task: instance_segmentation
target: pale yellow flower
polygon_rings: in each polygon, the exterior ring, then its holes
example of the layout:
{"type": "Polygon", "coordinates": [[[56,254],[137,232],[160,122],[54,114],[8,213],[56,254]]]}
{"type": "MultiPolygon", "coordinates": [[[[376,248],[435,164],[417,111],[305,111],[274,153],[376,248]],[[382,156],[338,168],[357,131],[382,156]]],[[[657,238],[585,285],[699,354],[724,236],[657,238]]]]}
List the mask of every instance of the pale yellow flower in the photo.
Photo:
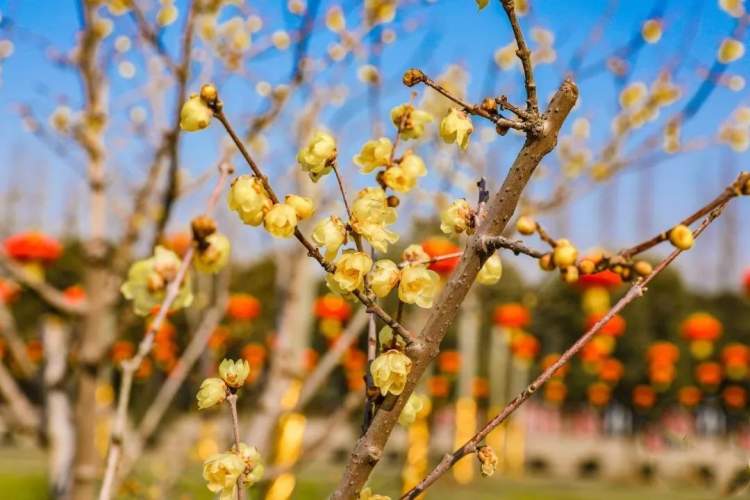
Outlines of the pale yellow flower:
{"type": "Polygon", "coordinates": [[[250,372],[250,368],[249,364],[246,360],[242,359],[234,361],[230,359],[225,359],[220,363],[219,370],[219,374],[221,378],[229,387],[238,388],[243,386],[247,377],[250,372]]]}
{"type": "Polygon", "coordinates": [[[465,199],[461,199],[455,201],[446,209],[440,214],[441,220],[441,230],[446,234],[459,234],[466,231],[469,234],[473,233],[473,212],[471,207],[465,199]]]}
{"type": "Polygon", "coordinates": [[[694,241],[694,237],[692,232],[688,226],[681,224],[674,227],[669,233],[670,242],[678,249],[684,251],[692,248],[694,241]]]}
{"type": "Polygon", "coordinates": [[[448,114],[442,120],[440,124],[440,136],[445,143],[456,143],[461,149],[466,150],[468,147],[470,135],[473,133],[473,124],[467,115],[462,111],[456,108],[451,108],[448,114]]]}
{"type": "Polygon", "coordinates": [[[228,205],[231,210],[237,212],[241,220],[246,224],[254,226],[260,225],[263,221],[264,214],[272,208],[273,204],[266,191],[261,180],[256,177],[249,175],[243,175],[236,178],[232,183],[228,196],[228,205]]]}
{"type": "Polygon", "coordinates": [[[410,244],[402,253],[402,260],[412,263],[416,262],[420,263],[428,261],[431,257],[426,252],[421,245],[417,244],[410,244]]]}
{"type": "Polygon", "coordinates": [[[631,109],[642,102],[646,97],[648,90],[646,85],[642,82],[633,82],[624,89],[621,92],[619,96],[619,103],[623,109],[631,109]]]}
{"type": "Polygon", "coordinates": [[[315,210],[314,204],[312,198],[299,196],[294,194],[290,194],[285,197],[285,203],[294,208],[298,220],[304,220],[310,217],[314,214],[315,210]]]}
{"type": "Polygon", "coordinates": [[[225,267],[229,259],[231,248],[230,240],[222,234],[218,233],[214,233],[205,238],[206,246],[203,248],[199,247],[196,252],[193,262],[197,271],[208,273],[216,273],[225,267]]]}
{"type": "Polygon", "coordinates": [[[375,386],[379,388],[382,395],[386,396],[389,392],[397,396],[403,392],[407,377],[411,369],[412,362],[409,357],[399,350],[392,349],[377,356],[373,361],[370,368],[375,386]]]}
{"type": "Polygon", "coordinates": [[[487,259],[480,270],[477,276],[477,282],[483,285],[493,285],[499,281],[502,276],[502,263],[499,255],[495,253],[487,259]]]}
{"type": "Polygon", "coordinates": [[[226,452],[214,455],[210,457],[204,462],[203,471],[203,477],[207,484],[207,488],[214,493],[220,493],[219,500],[231,500],[237,497],[236,482],[245,469],[245,464],[241,457],[234,453],[226,452]]]}
{"type": "Polygon", "coordinates": [[[368,283],[371,290],[380,298],[386,297],[398,282],[400,278],[400,271],[397,264],[390,260],[386,259],[382,259],[375,262],[374,266],[368,277],[368,283]]]}
{"type": "Polygon", "coordinates": [[[227,385],[219,378],[207,378],[202,381],[199,391],[197,393],[196,397],[199,409],[204,409],[212,407],[221,403],[226,399],[227,393],[227,385]]]}
{"type": "Polygon", "coordinates": [[[394,243],[398,240],[398,235],[384,226],[392,224],[396,221],[397,213],[395,209],[388,206],[387,197],[383,189],[370,187],[360,191],[351,207],[352,215],[351,224],[354,231],[363,236],[373,247],[382,252],[387,252],[388,245],[394,243]]]}
{"type": "Polygon", "coordinates": [[[325,22],[328,29],[332,31],[337,33],[342,31],[346,29],[346,20],[343,11],[340,6],[336,5],[329,8],[326,13],[325,22]]]}
{"type": "Polygon", "coordinates": [[[362,288],[365,276],[370,270],[372,266],[372,259],[366,254],[362,252],[346,252],[339,257],[335,264],[336,268],[332,276],[332,280],[339,288],[345,292],[351,292],[362,288]]]}
{"type": "Polygon", "coordinates": [[[354,163],[359,167],[363,173],[368,173],[377,168],[388,165],[393,148],[392,142],[388,138],[382,137],[378,139],[367,141],[363,146],[359,154],[355,155],[353,159],[354,163]]]}
{"type": "Polygon", "coordinates": [[[267,212],[264,218],[264,228],[273,236],[279,238],[288,238],[293,235],[298,221],[295,209],[291,206],[284,203],[277,203],[267,212]]]}
{"type": "Polygon", "coordinates": [[[243,484],[247,486],[252,486],[262,479],[264,471],[264,466],[261,455],[254,446],[250,446],[244,443],[240,443],[238,450],[235,451],[243,461],[245,465],[245,472],[242,477],[243,484]]]}
{"type": "Polygon", "coordinates": [[[213,116],[213,112],[201,98],[198,94],[192,94],[182,106],[180,114],[180,129],[190,132],[204,129],[208,127],[213,116]]]}
{"type": "Polygon", "coordinates": [[[158,26],[165,27],[171,25],[177,19],[178,15],[178,10],[175,5],[170,3],[163,6],[158,12],[156,18],[158,26]]]}
{"type": "Polygon", "coordinates": [[[744,0],[719,0],[719,7],[731,16],[736,18],[741,17],[745,14],[744,0]]]}
{"type": "Polygon", "coordinates": [[[745,47],[742,41],[731,38],[727,38],[722,41],[718,51],[717,58],[721,63],[726,64],[733,62],[741,58],[745,52],[745,47]]]}
{"type": "Polygon", "coordinates": [[[391,497],[383,495],[373,493],[370,487],[361,489],[358,500],[391,500],[391,497]]]}
{"type": "Polygon", "coordinates": [[[643,38],[647,43],[651,44],[655,44],[661,39],[663,30],[662,23],[659,19],[650,19],[645,21],[642,27],[641,32],[643,38]]]}
{"type": "Polygon", "coordinates": [[[416,178],[408,175],[402,167],[398,166],[394,166],[387,169],[383,174],[383,182],[394,191],[403,193],[411,191],[416,184],[416,178]]]}
{"type": "Polygon", "coordinates": [[[401,301],[410,304],[415,304],[422,308],[431,308],[437,290],[439,281],[439,276],[436,272],[429,270],[426,266],[418,265],[412,265],[404,268],[401,272],[401,277],[398,290],[398,295],[401,301]]]}
{"type": "Polygon", "coordinates": [[[424,111],[416,109],[411,104],[402,104],[391,109],[391,119],[395,127],[400,130],[400,137],[403,139],[419,139],[424,133],[425,125],[433,120],[433,117],[428,113],[424,111]]]}
{"type": "Polygon", "coordinates": [[[407,176],[414,178],[414,179],[425,176],[427,172],[424,161],[418,155],[414,154],[411,150],[407,150],[404,154],[399,164],[407,176]]]}
{"type": "Polygon", "coordinates": [[[317,247],[325,247],[325,258],[329,260],[333,259],[337,253],[339,248],[347,241],[347,232],[345,224],[336,216],[330,216],[318,222],[313,229],[311,236],[317,247]]]}
{"type": "Polygon", "coordinates": [[[492,448],[488,446],[481,446],[477,452],[477,457],[480,463],[480,470],[483,477],[489,477],[493,475],[496,469],[498,460],[497,456],[492,448]]]}
{"type": "Polygon", "coordinates": [[[320,177],[330,172],[336,160],[337,154],[337,148],[335,140],[330,134],[320,131],[318,131],[310,140],[305,147],[298,152],[297,159],[303,170],[309,174],[312,180],[316,182],[320,177]]]}
{"type": "MultiPolygon", "coordinates": [[[[175,253],[161,246],[157,246],[153,257],[134,262],[129,269],[127,279],[120,289],[125,299],[132,300],[135,313],[142,316],[148,315],[152,309],[161,305],[165,298],[168,283],[175,279],[180,265],[180,259],[175,253]]],[[[180,287],[177,297],[170,307],[172,311],[189,306],[194,298],[191,290],[190,276],[186,275],[180,287]]]]}
{"type": "Polygon", "coordinates": [[[412,424],[416,419],[417,415],[421,412],[424,407],[424,397],[413,392],[409,397],[398,419],[399,424],[406,427],[412,424]]]}

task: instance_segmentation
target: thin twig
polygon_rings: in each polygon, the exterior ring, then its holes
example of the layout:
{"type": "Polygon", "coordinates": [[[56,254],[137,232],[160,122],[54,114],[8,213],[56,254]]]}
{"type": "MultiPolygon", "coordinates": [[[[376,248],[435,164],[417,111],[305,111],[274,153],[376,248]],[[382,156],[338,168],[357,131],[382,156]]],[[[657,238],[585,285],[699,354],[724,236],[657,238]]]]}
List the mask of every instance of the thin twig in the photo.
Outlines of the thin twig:
{"type": "Polygon", "coordinates": [[[483,250],[490,254],[496,250],[502,248],[510,250],[516,255],[523,254],[538,259],[545,255],[544,252],[527,247],[521,240],[514,240],[501,236],[485,236],[480,240],[480,244],[483,250]]]}
{"type": "MultiPolygon", "coordinates": [[[[231,412],[233,436],[235,449],[239,452],[241,443],[239,427],[239,422],[237,410],[237,396],[236,392],[232,392],[227,398],[227,403],[229,404],[231,412]]],[[[243,500],[245,496],[244,493],[244,488],[242,482],[242,477],[238,477],[237,482],[237,500],[243,500]]]]}
{"type": "Polygon", "coordinates": [[[517,48],[516,53],[522,64],[524,75],[524,81],[527,97],[527,111],[534,115],[538,114],[537,90],[532,67],[531,56],[515,12],[515,0],[500,0],[505,11],[512,28],[516,40],[517,48]]]}

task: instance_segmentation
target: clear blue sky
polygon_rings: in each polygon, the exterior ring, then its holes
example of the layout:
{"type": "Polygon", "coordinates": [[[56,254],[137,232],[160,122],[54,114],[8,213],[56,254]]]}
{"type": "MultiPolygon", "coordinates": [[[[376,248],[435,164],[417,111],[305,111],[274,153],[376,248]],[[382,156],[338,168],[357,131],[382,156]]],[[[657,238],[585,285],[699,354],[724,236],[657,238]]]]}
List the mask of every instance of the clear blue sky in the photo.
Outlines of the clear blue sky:
{"type": "MultiPolygon", "coordinates": [[[[36,209],[20,215],[21,222],[60,231],[65,200],[82,194],[82,186],[75,171],[82,158],[74,149],[66,161],[23,130],[14,108],[19,104],[29,105],[43,121],[59,102],[76,109],[80,103],[79,83],[73,71],[51,65],[43,47],[50,45],[66,51],[72,48],[79,25],[76,2],[72,0],[0,0],[0,11],[6,18],[0,38],[14,40],[15,53],[3,63],[0,99],[0,187],[23,179],[25,205],[36,209]]],[[[540,95],[546,99],[563,77],[575,52],[586,45],[585,69],[627,44],[658,5],[666,28],[661,42],[638,51],[628,80],[653,81],[664,65],[678,63],[673,76],[687,97],[700,85],[722,39],[732,30],[737,21],[719,10],[715,0],[620,0],[600,40],[590,43],[590,30],[613,3],[608,0],[532,0],[532,13],[521,20],[525,30],[538,25],[556,33],[557,62],[536,69],[540,95]]],[[[627,245],[669,225],[706,201],[743,167],[748,170],[748,153],[736,154],[721,146],[712,146],[618,176],[615,181],[577,199],[571,207],[543,219],[552,229],[563,230],[584,249],[606,240],[611,248],[627,245]],[[639,209],[646,198],[641,191],[644,180],[653,185],[652,210],[639,209]],[[646,223],[637,219],[648,213],[646,223]]],[[[410,93],[397,82],[405,68],[416,65],[435,76],[451,63],[459,63],[470,72],[469,95],[477,101],[488,91],[508,93],[512,100],[522,101],[520,72],[502,71],[490,64],[495,50],[511,41],[511,33],[496,1],[480,14],[471,0],[444,0],[433,2],[411,0],[400,10],[395,24],[400,27],[398,41],[384,49],[381,63],[386,81],[380,105],[380,118],[387,119],[387,109],[407,99],[410,93]],[[405,22],[416,22],[414,32],[403,33],[405,22]]],[[[113,73],[110,90],[114,115],[108,134],[110,170],[116,172],[118,182],[137,181],[151,152],[143,143],[128,141],[117,129],[126,126],[126,113],[137,102],[133,97],[146,81],[142,58],[132,57],[139,71],[135,78],[127,81],[113,73]]],[[[744,199],[728,212],[745,234],[736,238],[738,255],[723,275],[716,274],[719,259],[726,258],[726,222],[715,224],[698,250],[682,260],[681,266],[692,269],[695,277],[716,276],[710,280],[692,279],[699,284],[736,283],[738,270],[750,265],[750,239],[746,235],[750,213],[750,200],[744,199]]],[[[348,85],[351,98],[343,109],[330,105],[321,114],[321,124],[332,127],[347,116],[345,127],[337,132],[343,158],[349,158],[370,135],[365,87],[356,80],[356,67],[366,60],[333,68],[320,75],[318,82],[348,85]]],[[[270,54],[247,64],[250,83],[237,77],[220,80],[225,101],[237,103],[230,113],[238,120],[248,118],[265,104],[252,88],[257,80],[283,84],[289,76],[292,52],[270,54]]],[[[579,80],[582,100],[573,117],[586,117],[592,121],[591,145],[594,149],[609,137],[610,121],[617,108],[618,83],[605,71],[579,80]]],[[[720,85],[682,133],[685,139],[715,135],[721,122],[740,104],[747,104],[748,91],[734,92],[720,85]]],[[[183,169],[196,175],[214,160],[220,131],[216,127],[208,133],[183,137],[183,169]]],[[[300,19],[283,10],[284,1],[247,2],[265,21],[262,31],[253,37],[257,41],[276,29],[298,27],[300,19]]],[[[296,148],[288,136],[290,122],[283,120],[268,136],[273,154],[267,163],[275,173],[291,166],[296,148]]],[[[498,183],[521,143],[518,138],[506,137],[494,142],[488,151],[492,185],[498,183]]],[[[322,27],[312,37],[311,56],[321,57],[334,36],[322,27]]],[[[179,21],[162,34],[169,52],[176,53],[179,21]]],[[[748,56],[726,68],[728,74],[750,75],[748,56]]],[[[133,20],[126,16],[115,19],[117,33],[134,33],[133,20]]],[[[362,14],[351,7],[358,1],[344,1],[350,27],[357,24],[362,14]]],[[[106,51],[113,64],[131,55],[115,56],[110,36],[106,51]]],[[[298,92],[291,106],[302,106],[309,94],[298,92]]],[[[542,182],[532,188],[540,198],[550,188],[542,182]]],[[[174,223],[183,223],[191,211],[181,210],[174,223]]],[[[552,169],[559,168],[554,154],[544,163],[552,169]]],[[[667,109],[666,117],[685,103],[684,99],[667,109]]],[[[322,1],[321,13],[336,2],[322,1]]],[[[629,144],[635,146],[644,135],[638,133],[629,144]]],[[[427,211],[430,207],[415,206],[416,211],[427,211]]],[[[155,139],[159,131],[148,130],[155,139]]]]}

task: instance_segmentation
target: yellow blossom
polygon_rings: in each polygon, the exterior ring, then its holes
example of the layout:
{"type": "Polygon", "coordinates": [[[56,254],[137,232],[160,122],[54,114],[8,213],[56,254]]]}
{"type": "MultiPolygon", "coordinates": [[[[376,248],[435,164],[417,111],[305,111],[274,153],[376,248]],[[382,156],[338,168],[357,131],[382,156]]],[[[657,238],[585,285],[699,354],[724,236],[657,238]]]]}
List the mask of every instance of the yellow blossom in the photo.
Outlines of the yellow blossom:
{"type": "Polygon", "coordinates": [[[380,298],[386,297],[398,282],[400,278],[400,271],[397,265],[392,261],[388,259],[383,259],[375,262],[374,266],[368,277],[368,283],[371,290],[380,298]]]}
{"type": "Polygon", "coordinates": [[[247,377],[250,372],[250,367],[248,362],[243,359],[234,361],[230,359],[224,359],[219,366],[219,374],[221,378],[229,387],[238,388],[243,386],[247,377]]]}
{"type": "Polygon", "coordinates": [[[405,249],[402,254],[402,260],[412,263],[421,263],[430,260],[430,256],[426,252],[421,245],[417,244],[412,244],[405,249]]]}
{"type": "Polygon", "coordinates": [[[488,477],[493,475],[496,469],[498,460],[497,456],[492,448],[488,446],[481,446],[477,452],[477,457],[480,463],[480,469],[482,477],[488,477]]]}
{"type": "Polygon", "coordinates": [[[293,235],[298,221],[295,208],[284,203],[277,203],[267,212],[264,218],[264,228],[273,236],[279,238],[288,238],[293,235]]]}
{"type": "Polygon", "coordinates": [[[230,210],[237,212],[243,222],[252,226],[256,226],[260,225],[266,212],[270,210],[273,205],[260,179],[250,175],[243,175],[236,178],[232,183],[228,197],[228,203],[230,210]]]}
{"type": "Polygon", "coordinates": [[[336,5],[329,8],[326,13],[325,22],[328,29],[332,31],[337,33],[342,31],[346,29],[346,20],[344,16],[343,12],[340,6],[336,5]]]}
{"type": "Polygon", "coordinates": [[[411,150],[407,150],[404,154],[399,164],[407,176],[414,178],[424,177],[427,173],[427,171],[424,162],[421,157],[415,154],[411,150]]]}
{"type": "Polygon", "coordinates": [[[731,16],[737,18],[742,17],[745,13],[744,0],[718,0],[719,7],[731,16]]]}
{"type": "Polygon", "coordinates": [[[203,477],[207,484],[207,488],[214,493],[220,493],[219,500],[233,500],[237,494],[236,489],[237,485],[236,483],[245,468],[245,464],[241,457],[234,453],[225,452],[213,455],[204,462],[203,471],[203,477]]]}
{"type": "Polygon", "coordinates": [[[619,98],[620,105],[624,109],[632,109],[642,101],[647,96],[647,86],[642,82],[633,82],[621,91],[619,98]]]}
{"type": "Polygon", "coordinates": [[[329,134],[319,130],[310,140],[305,147],[298,152],[297,159],[304,172],[308,172],[312,180],[316,182],[322,176],[330,172],[336,160],[337,152],[336,140],[329,134]]]}
{"type": "Polygon", "coordinates": [[[318,222],[313,229],[311,236],[315,244],[319,247],[326,247],[325,258],[329,260],[333,259],[341,246],[347,241],[347,232],[346,227],[339,217],[335,216],[330,216],[318,222]]]}
{"type": "Polygon", "coordinates": [[[399,424],[406,427],[412,424],[416,419],[417,415],[421,412],[424,407],[424,399],[425,397],[415,393],[412,393],[409,397],[398,419],[399,424]]]}
{"type": "Polygon", "coordinates": [[[358,500],[391,500],[391,497],[383,495],[377,494],[372,493],[372,489],[368,487],[362,489],[359,495],[358,500]]]}
{"type": "Polygon", "coordinates": [[[672,245],[679,249],[684,251],[690,249],[693,245],[694,241],[694,237],[692,232],[688,226],[681,224],[679,224],[672,229],[669,234],[669,238],[672,245]]]}
{"type": "Polygon", "coordinates": [[[388,245],[394,243],[398,240],[398,235],[384,226],[392,224],[396,221],[397,214],[395,209],[388,206],[387,197],[383,189],[371,187],[360,191],[352,205],[352,218],[351,223],[353,230],[364,237],[377,251],[387,252],[388,245]]]}
{"type": "Polygon", "coordinates": [[[441,230],[446,234],[459,234],[465,231],[468,235],[473,233],[473,212],[468,202],[464,199],[460,199],[455,201],[446,209],[440,214],[441,220],[441,230]]]}
{"type": "Polygon", "coordinates": [[[519,63],[516,55],[517,45],[514,41],[502,47],[495,52],[494,57],[495,63],[503,70],[507,70],[519,63]]]}
{"type": "Polygon", "coordinates": [[[178,15],[178,10],[174,4],[169,3],[162,6],[162,7],[158,12],[156,17],[157,23],[160,27],[165,27],[172,24],[177,19],[178,15]]]}
{"type": "Polygon", "coordinates": [[[433,120],[433,117],[428,113],[424,111],[416,109],[411,104],[402,104],[391,109],[391,119],[395,127],[400,130],[400,137],[403,139],[419,139],[424,133],[425,125],[433,120]]]}
{"type": "Polygon", "coordinates": [[[411,369],[412,362],[410,358],[400,351],[395,349],[391,349],[377,356],[373,361],[370,368],[375,386],[379,388],[382,395],[386,396],[389,392],[397,396],[403,392],[407,377],[411,369]]]}
{"type": "Polygon", "coordinates": [[[354,163],[359,167],[363,173],[368,173],[379,167],[386,166],[389,162],[393,147],[392,143],[389,138],[382,137],[378,139],[367,141],[363,146],[359,154],[355,155],[353,159],[354,163]]]}
{"type": "Polygon", "coordinates": [[[451,108],[447,116],[444,117],[440,124],[440,136],[445,143],[456,143],[461,149],[465,150],[468,148],[469,138],[473,131],[473,126],[471,121],[465,113],[456,108],[451,108]]]}
{"type": "Polygon", "coordinates": [[[561,239],[556,242],[556,245],[553,254],[553,260],[556,266],[562,269],[574,265],[578,255],[577,249],[567,240],[561,239]]]}
{"type": "Polygon", "coordinates": [[[304,220],[312,216],[315,211],[313,200],[309,197],[304,197],[293,194],[285,196],[285,204],[286,204],[294,208],[298,221],[304,220]]]}
{"type": "Polygon", "coordinates": [[[651,44],[655,44],[661,39],[662,35],[662,24],[660,20],[656,19],[650,19],[645,21],[642,27],[641,32],[643,38],[647,43],[651,44]]]}
{"type": "MultiPolygon", "coordinates": [[[[152,257],[135,262],[129,269],[127,279],[121,287],[121,292],[126,299],[132,300],[135,313],[142,316],[149,314],[152,309],[160,305],[164,300],[169,282],[175,279],[180,265],[180,259],[175,253],[161,246],[157,246],[152,257]]],[[[186,275],[181,285],[175,300],[172,304],[170,310],[176,310],[191,305],[193,298],[189,275],[186,275]]]]}
{"type": "Polygon", "coordinates": [[[397,192],[409,192],[416,184],[416,178],[409,176],[401,166],[394,166],[387,169],[383,174],[383,180],[384,184],[397,192]]]}
{"type": "Polygon", "coordinates": [[[245,465],[244,472],[242,476],[242,482],[247,486],[252,486],[262,479],[264,471],[264,466],[261,455],[254,446],[250,446],[244,443],[239,443],[239,447],[235,452],[243,461],[245,465]]]}
{"type": "Polygon", "coordinates": [[[391,22],[395,17],[397,4],[396,0],[365,0],[364,6],[368,21],[372,24],[377,24],[391,22]]]}
{"type": "Polygon", "coordinates": [[[227,393],[227,388],[224,382],[219,378],[209,378],[204,379],[196,396],[199,409],[204,409],[212,407],[221,403],[226,399],[227,393]]]}
{"type": "Polygon", "coordinates": [[[477,276],[477,282],[483,285],[493,285],[501,279],[502,275],[502,263],[499,255],[496,253],[489,257],[480,270],[477,276]]]}
{"type": "Polygon", "coordinates": [[[185,131],[191,132],[201,130],[208,127],[213,116],[213,112],[201,98],[198,94],[192,94],[182,106],[180,114],[180,128],[185,131]]]}
{"type": "Polygon", "coordinates": [[[398,294],[401,301],[410,304],[415,304],[422,308],[431,308],[437,290],[439,281],[439,277],[437,273],[426,268],[426,266],[418,265],[412,265],[404,268],[401,272],[401,279],[399,285],[398,294]]]}
{"type": "Polygon", "coordinates": [[[717,56],[720,63],[727,64],[733,62],[741,58],[745,52],[745,46],[741,41],[731,38],[725,38],[722,42],[719,48],[717,56]]]}
{"type": "Polygon", "coordinates": [[[194,260],[194,265],[198,271],[208,273],[216,273],[225,267],[229,259],[231,248],[230,240],[222,234],[218,233],[214,233],[205,238],[205,247],[197,249],[194,260]]]}
{"type": "Polygon", "coordinates": [[[345,292],[350,292],[362,288],[365,276],[370,270],[372,266],[372,260],[368,255],[362,252],[348,252],[341,255],[335,263],[336,267],[332,277],[333,281],[339,289],[345,292]]]}

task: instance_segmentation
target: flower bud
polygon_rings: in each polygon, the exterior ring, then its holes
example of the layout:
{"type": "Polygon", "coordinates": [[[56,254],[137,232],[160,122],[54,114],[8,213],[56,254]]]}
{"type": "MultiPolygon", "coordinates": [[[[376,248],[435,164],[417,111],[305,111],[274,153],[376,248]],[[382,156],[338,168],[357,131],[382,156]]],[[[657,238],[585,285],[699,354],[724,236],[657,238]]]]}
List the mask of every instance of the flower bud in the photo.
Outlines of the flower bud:
{"type": "Polygon", "coordinates": [[[201,130],[207,128],[213,116],[213,112],[206,104],[199,95],[193,94],[182,106],[180,114],[180,128],[185,131],[191,132],[201,130]]]}
{"type": "Polygon", "coordinates": [[[537,228],[537,224],[533,218],[526,216],[521,216],[517,221],[516,228],[520,234],[525,235],[530,235],[534,234],[537,228]]]}
{"type": "Polygon", "coordinates": [[[441,230],[446,234],[459,234],[465,231],[469,234],[473,233],[473,211],[468,202],[464,199],[454,201],[446,210],[441,213],[441,230]]]}
{"type": "Polygon", "coordinates": [[[578,268],[573,265],[566,267],[561,269],[561,277],[565,283],[572,284],[576,283],[579,279],[579,275],[578,268]]]}
{"type": "Polygon", "coordinates": [[[387,205],[392,208],[397,208],[400,204],[400,199],[397,197],[399,196],[391,195],[387,197],[387,205]]]}
{"type": "Polygon", "coordinates": [[[401,273],[398,267],[393,261],[387,259],[383,259],[375,262],[373,269],[368,275],[369,286],[375,295],[382,298],[387,296],[398,282],[400,278],[401,273]]]}
{"type": "Polygon", "coordinates": [[[593,273],[596,269],[596,265],[594,261],[590,259],[586,258],[581,260],[578,265],[579,272],[583,275],[587,275],[593,273]]]}
{"type": "Polygon", "coordinates": [[[542,270],[547,271],[552,271],[555,267],[553,260],[553,253],[548,253],[539,258],[539,265],[542,270]]]}
{"type": "Polygon", "coordinates": [[[633,271],[640,276],[644,277],[649,275],[653,272],[653,268],[651,264],[645,261],[641,260],[636,262],[633,266],[633,271]]]}
{"type": "Polygon", "coordinates": [[[477,457],[480,463],[480,470],[483,477],[488,477],[493,475],[496,469],[498,459],[497,456],[492,448],[488,446],[481,446],[477,451],[477,457]]]}
{"type": "Polygon", "coordinates": [[[216,223],[210,216],[204,215],[193,218],[191,225],[193,239],[197,242],[203,242],[205,239],[216,231],[216,223]]]}
{"type": "Polygon", "coordinates": [[[198,271],[206,273],[216,273],[225,267],[229,259],[231,249],[231,245],[227,237],[222,234],[214,233],[207,237],[203,246],[199,246],[196,252],[194,260],[194,265],[198,271]]]}
{"type": "Polygon", "coordinates": [[[304,220],[310,217],[314,214],[315,210],[314,204],[311,198],[290,194],[285,197],[285,203],[294,208],[298,220],[304,220]]]}
{"type": "Polygon", "coordinates": [[[425,74],[421,70],[414,68],[410,68],[404,73],[402,81],[405,86],[411,87],[425,80],[425,74]]]}
{"type": "Polygon", "coordinates": [[[669,236],[670,241],[674,247],[684,251],[689,249],[693,246],[694,238],[691,229],[685,225],[681,224],[676,226],[670,231],[669,236]]]}
{"type": "Polygon", "coordinates": [[[243,359],[234,361],[229,359],[224,359],[219,366],[219,374],[222,380],[230,387],[235,388],[239,388],[243,386],[247,377],[250,372],[249,362],[243,359]]]}
{"type": "Polygon", "coordinates": [[[493,285],[497,283],[502,276],[502,263],[500,257],[497,253],[495,253],[489,257],[480,270],[477,276],[477,282],[483,285],[493,285]]]}
{"type": "Polygon", "coordinates": [[[463,150],[468,149],[469,138],[473,131],[473,125],[469,117],[462,111],[456,108],[451,108],[449,114],[444,117],[440,124],[440,136],[445,143],[455,143],[463,150]]]}
{"type": "Polygon", "coordinates": [[[402,260],[406,261],[410,263],[422,263],[426,262],[430,260],[430,256],[424,249],[421,245],[413,244],[406,247],[406,248],[402,253],[402,260]]]}
{"type": "Polygon", "coordinates": [[[199,410],[209,408],[221,403],[226,399],[227,393],[227,387],[222,379],[216,377],[204,379],[196,396],[199,410]]]}
{"type": "Polygon", "coordinates": [[[379,388],[382,395],[386,396],[389,392],[397,396],[401,394],[405,386],[407,377],[411,369],[412,363],[411,359],[403,353],[395,349],[392,349],[381,354],[374,359],[370,368],[374,385],[379,388]]]}
{"type": "Polygon", "coordinates": [[[273,236],[277,238],[289,238],[294,234],[296,226],[298,222],[296,211],[292,206],[284,203],[277,203],[267,212],[263,220],[265,229],[273,236]]]}
{"type": "Polygon", "coordinates": [[[204,84],[200,90],[200,97],[208,106],[212,106],[216,102],[218,98],[218,93],[216,87],[212,84],[204,84]]]}
{"type": "Polygon", "coordinates": [[[261,180],[256,177],[248,175],[243,175],[236,178],[232,183],[228,197],[228,203],[230,210],[237,212],[243,223],[254,226],[260,225],[266,212],[272,208],[273,204],[265,189],[261,180]]]}
{"type": "Polygon", "coordinates": [[[557,240],[553,253],[553,260],[556,266],[560,268],[566,268],[575,264],[577,257],[577,249],[566,240],[557,240]]]}

